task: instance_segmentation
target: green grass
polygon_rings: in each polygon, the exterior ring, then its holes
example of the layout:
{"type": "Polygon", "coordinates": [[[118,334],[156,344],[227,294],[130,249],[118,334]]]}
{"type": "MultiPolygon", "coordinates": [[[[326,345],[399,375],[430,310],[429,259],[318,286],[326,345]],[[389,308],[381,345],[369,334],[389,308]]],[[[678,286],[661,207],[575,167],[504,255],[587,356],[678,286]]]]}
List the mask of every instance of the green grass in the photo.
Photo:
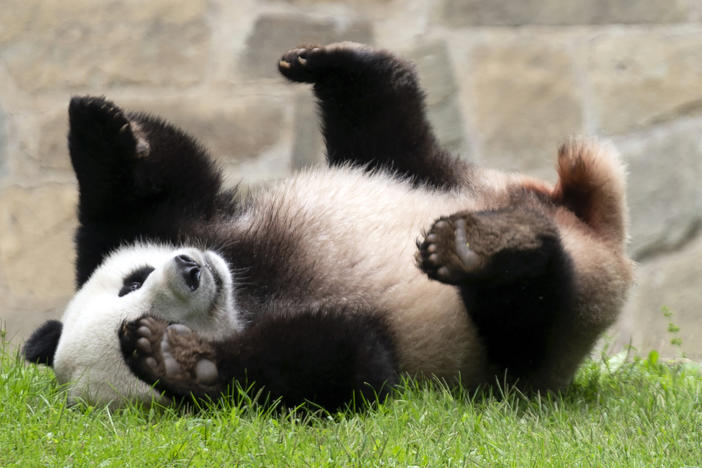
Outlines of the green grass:
{"type": "Polygon", "coordinates": [[[365,413],[318,414],[303,416],[283,411],[273,412],[246,404],[230,405],[185,412],[164,408],[131,408],[115,411],[86,405],[66,406],[65,395],[48,368],[25,365],[20,357],[3,346],[0,352],[0,390],[3,407],[0,411],[0,466],[402,466],[702,466],[702,376],[697,365],[674,365],[658,363],[655,355],[614,366],[601,362],[588,361],[578,374],[575,384],[561,395],[528,399],[513,390],[502,397],[468,395],[436,384],[407,383],[393,399],[365,413]]]}

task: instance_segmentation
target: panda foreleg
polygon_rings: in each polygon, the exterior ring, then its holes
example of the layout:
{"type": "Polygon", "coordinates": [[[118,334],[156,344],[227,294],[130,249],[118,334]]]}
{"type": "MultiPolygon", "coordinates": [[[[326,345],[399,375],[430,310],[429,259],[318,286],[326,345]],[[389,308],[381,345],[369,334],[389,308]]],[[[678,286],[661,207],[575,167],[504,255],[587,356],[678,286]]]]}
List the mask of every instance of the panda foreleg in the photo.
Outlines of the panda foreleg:
{"type": "Polygon", "coordinates": [[[386,396],[398,380],[393,346],[384,325],[375,317],[358,313],[353,315],[316,311],[307,313],[263,317],[243,332],[221,341],[207,341],[182,324],[173,324],[148,316],[123,325],[119,333],[120,342],[126,362],[135,375],[164,393],[179,400],[191,398],[216,400],[227,394],[234,381],[246,388],[262,389],[270,399],[280,399],[284,405],[293,406],[309,401],[331,411],[351,402],[373,402],[386,396]]]}
{"type": "Polygon", "coordinates": [[[459,184],[465,171],[464,165],[440,147],[425,114],[424,96],[412,65],[387,52],[352,42],[342,42],[323,46],[312,46],[296,48],[285,53],[279,63],[279,72],[292,81],[313,83],[322,116],[322,125],[328,161],[332,166],[347,163],[365,166],[370,169],[387,169],[412,178],[417,184],[426,184],[440,188],[450,188],[459,184]]]}
{"type": "Polygon", "coordinates": [[[132,174],[133,166],[140,157],[147,157],[150,146],[128,119],[123,110],[104,98],[87,96],[72,98],[69,105],[69,123],[70,129],[68,137],[69,150],[72,164],[78,180],[80,190],[79,213],[81,220],[86,220],[104,217],[107,211],[115,208],[129,192],[133,185],[132,174]]]}
{"type": "Polygon", "coordinates": [[[180,236],[189,234],[189,226],[209,217],[218,210],[232,210],[232,195],[221,192],[221,177],[205,151],[190,137],[159,119],[140,114],[127,114],[113,103],[101,97],[73,97],[69,106],[69,150],[79,186],[78,216],[80,224],[76,235],[77,257],[77,286],[82,285],[107,253],[119,246],[141,239],[174,243],[180,241],[180,236]]]}
{"type": "Polygon", "coordinates": [[[482,338],[495,374],[502,376],[506,373],[510,382],[518,381],[526,388],[539,388],[540,383],[532,380],[542,374],[550,353],[558,352],[549,346],[550,340],[557,331],[559,321],[573,311],[574,277],[572,261],[562,246],[557,228],[547,212],[536,205],[517,206],[493,211],[461,212],[437,220],[419,245],[416,259],[419,267],[431,278],[458,287],[470,316],[482,338]]]}

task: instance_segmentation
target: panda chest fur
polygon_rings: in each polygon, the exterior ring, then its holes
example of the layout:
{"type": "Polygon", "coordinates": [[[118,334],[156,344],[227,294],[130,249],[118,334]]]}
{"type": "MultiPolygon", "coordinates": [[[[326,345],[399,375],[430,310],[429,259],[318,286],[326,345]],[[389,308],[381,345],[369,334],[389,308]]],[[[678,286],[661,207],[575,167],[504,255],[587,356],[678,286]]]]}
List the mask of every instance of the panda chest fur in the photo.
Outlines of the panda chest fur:
{"type": "Polygon", "coordinates": [[[240,304],[252,303],[321,305],[342,308],[352,313],[358,308],[381,315],[394,337],[400,369],[412,375],[423,374],[449,378],[460,374],[465,383],[481,380],[484,375],[482,346],[456,288],[429,279],[415,266],[416,241],[438,216],[478,205],[469,195],[459,192],[436,191],[413,187],[408,183],[382,173],[371,175],[355,169],[339,168],[306,172],[254,194],[248,211],[234,223],[235,236],[248,237],[248,262],[239,258],[235,250],[230,255],[240,304]],[[254,290],[265,290],[264,296],[253,302],[246,296],[254,290]],[[237,270],[243,275],[237,282],[237,270]]]}

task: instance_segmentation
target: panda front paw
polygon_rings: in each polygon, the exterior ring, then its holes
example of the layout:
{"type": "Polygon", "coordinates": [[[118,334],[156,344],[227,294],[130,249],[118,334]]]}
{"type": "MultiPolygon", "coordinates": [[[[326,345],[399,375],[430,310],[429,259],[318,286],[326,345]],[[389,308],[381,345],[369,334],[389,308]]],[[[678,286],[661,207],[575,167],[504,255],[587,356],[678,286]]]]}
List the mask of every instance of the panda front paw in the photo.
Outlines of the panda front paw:
{"type": "Polygon", "coordinates": [[[97,158],[113,155],[133,155],[139,152],[143,153],[145,148],[139,149],[140,145],[132,125],[123,111],[118,106],[102,97],[85,96],[72,98],[69,105],[70,138],[71,151],[97,158]]]}
{"type": "Polygon", "coordinates": [[[351,42],[339,42],[323,46],[303,46],[289,50],[283,55],[278,64],[279,72],[291,81],[310,83],[315,83],[327,75],[337,72],[349,72],[363,65],[364,59],[379,52],[367,45],[351,42]]]}
{"type": "Polygon", "coordinates": [[[201,395],[215,394],[221,391],[219,384],[219,376],[214,349],[211,344],[201,338],[187,326],[180,324],[171,324],[148,315],[135,321],[122,323],[119,333],[120,345],[127,365],[137,377],[156,388],[174,396],[201,395]]]}

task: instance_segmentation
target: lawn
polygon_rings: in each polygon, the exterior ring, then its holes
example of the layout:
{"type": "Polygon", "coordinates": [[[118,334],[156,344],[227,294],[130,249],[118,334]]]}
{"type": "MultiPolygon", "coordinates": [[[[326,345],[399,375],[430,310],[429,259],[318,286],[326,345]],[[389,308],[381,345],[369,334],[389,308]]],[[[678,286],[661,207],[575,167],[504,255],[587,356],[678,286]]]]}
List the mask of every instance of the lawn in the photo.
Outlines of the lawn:
{"type": "Polygon", "coordinates": [[[578,373],[575,383],[560,395],[528,398],[508,389],[503,395],[472,395],[434,383],[407,382],[391,400],[363,413],[309,414],[267,410],[245,402],[185,411],[162,408],[131,407],[117,411],[81,404],[68,408],[65,398],[50,369],[24,364],[16,352],[3,345],[0,351],[0,390],[4,407],[0,413],[0,466],[402,466],[607,466],[702,466],[702,375],[698,364],[659,363],[655,352],[645,359],[588,361],[578,373]]]}

